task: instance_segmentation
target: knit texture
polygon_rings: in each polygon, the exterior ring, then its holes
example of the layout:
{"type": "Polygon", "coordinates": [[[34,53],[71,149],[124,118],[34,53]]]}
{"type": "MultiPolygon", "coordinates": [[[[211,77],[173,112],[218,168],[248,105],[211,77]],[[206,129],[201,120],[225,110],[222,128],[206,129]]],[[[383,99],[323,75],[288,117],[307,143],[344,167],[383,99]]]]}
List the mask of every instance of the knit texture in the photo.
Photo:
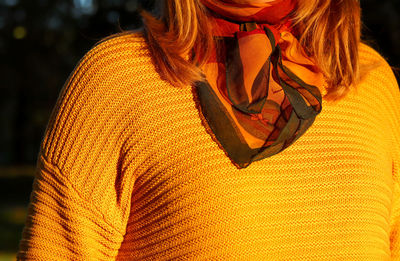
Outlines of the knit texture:
{"type": "Polygon", "coordinates": [[[141,33],[128,32],[111,36],[95,45],[80,61],[64,85],[50,118],[41,144],[28,214],[17,257],[18,260],[330,260],[400,260],[400,94],[396,80],[389,66],[379,54],[365,44],[361,46],[360,55],[362,64],[366,66],[375,65],[353,92],[335,104],[323,100],[323,109],[310,129],[291,146],[277,155],[255,162],[245,169],[236,168],[210,135],[202,124],[192,87],[178,88],[161,79],[152,61],[147,44],[141,33]]]}

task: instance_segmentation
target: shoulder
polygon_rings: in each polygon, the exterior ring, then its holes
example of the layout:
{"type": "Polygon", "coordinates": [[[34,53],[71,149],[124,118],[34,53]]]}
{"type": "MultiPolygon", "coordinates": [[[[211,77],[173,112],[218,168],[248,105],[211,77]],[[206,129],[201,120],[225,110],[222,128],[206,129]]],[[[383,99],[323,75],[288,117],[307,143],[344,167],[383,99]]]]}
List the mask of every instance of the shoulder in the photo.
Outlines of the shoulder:
{"type": "Polygon", "coordinates": [[[114,86],[124,85],[128,81],[134,81],[143,77],[143,71],[154,72],[152,61],[145,38],[142,32],[127,31],[122,33],[113,34],[99,41],[80,59],[71,75],[70,80],[77,80],[73,77],[79,74],[80,80],[96,80],[96,86],[90,86],[86,85],[85,88],[96,87],[100,85],[109,84],[113,81],[114,86]]]}
{"type": "Polygon", "coordinates": [[[139,31],[126,31],[124,32],[110,35],[104,38],[93,45],[77,63],[60,91],[55,110],[64,107],[71,105],[77,113],[80,108],[85,109],[95,108],[101,105],[111,109],[117,106],[122,102],[128,100],[139,99],[144,95],[143,90],[153,82],[159,81],[159,76],[154,67],[153,63],[147,43],[143,33],[139,31]]]}
{"type": "Polygon", "coordinates": [[[75,109],[81,107],[97,107],[104,101],[108,101],[105,105],[110,108],[114,106],[118,106],[118,101],[128,100],[141,94],[146,85],[155,80],[158,76],[154,68],[149,50],[148,50],[146,41],[142,32],[125,31],[126,32],[110,35],[97,42],[78,62],[70,74],[63,87],[60,92],[56,107],[57,108],[63,105],[73,102],[75,109]]]}
{"type": "Polygon", "coordinates": [[[399,95],[399,87],[395,76],[392,68],[384,57],[374,49],[366,44],[362,43],[359,49],[360,71],[360,83],[358,87],[363,90],[381,100],[385,102],[389,103],[388,106],[393,106],[394,103],[396,103],[399,95]]]}
{"type": "Polygon", "coordinates": [[[375,84],[378,84],[384,82],[391,85],[391,88],[398,89],[398,85],[392,69],[387,61],[380,53],[370,46],[366,44],[362,43],[359,49],[359,55],[361,70],[361,76],[367,78],[372,84],[375,79],[375,84]]]}
{"type": "Polygon", "coordinates": [[[92,50],[98,47],[102,46],[104,47],[110,44],[122,43],[131,44],[142,45],[145,43],[145,39],[143,30],[139,29],[140,30],[129,30],[109,35],[103,38],[96,43],[92,49],[92,50]]]}
{"type": "Polygon", "coordinates": [[[60,92],[47,125],[41,149],[43,154],[55,164],[62,158],[66,159],[68,153],[79,152],[82,144],[89,148],[95,148],[102,144],[117,142],[132,129],[132,123],[130,119],[139,117],[143,109],[142,102],[146,97],[145,89],[155,86],[150,83],[159,82],[159,77],[154,68],[150,54],[143,34],[138,32],[125,32],[107,37],[95,44],[79,61],[69,76],[60,92]],[[71,151],[64,149],[65,146],[69,146],[71,151]]]}
{"type": "Polygon", "coordinates": [[[362,42],[359,47],[359,53],[361,61],[361,62],[369,60],[372,61],[376,61],[380,60],[381,61],[385,61],[385,60],[381,54],[379,54],[379,52],[372,47],[366,43],[364,43],[362,42]]]}
{"type": "Polygon", "coordinates": [[[361,69],[361,80],[359,86],[355,89],[359,89],[359,93],[363,93],[362,98],[365,103],[373,104],[373,108],[377,110],[375,112],[371,111],[371,114],[379,112],[379,119],[382,123],[382,126],[388,125],[393,138],[398,140],[392,144],[399,150],[400,125],[400,91],[398,83],[391,67],[383,56],[374,49],[366,44],[361,44],[359,54],[361,69]]]}
{"type": "Polygon", "coordinates": [[[147,45],[144,35],[142,31],[123,31],[125,32],[116,33],[105,37],[96,43],[94,45],[84,56],[80,61],[78,65],[82,64],[82,61],[90,60],[92,62],[99,61],[103,61],[107,59],[112,59],[113,63],[119,63],[123,62],[122,59],[127,58],[136,59],[149,56],[147,45]]]}

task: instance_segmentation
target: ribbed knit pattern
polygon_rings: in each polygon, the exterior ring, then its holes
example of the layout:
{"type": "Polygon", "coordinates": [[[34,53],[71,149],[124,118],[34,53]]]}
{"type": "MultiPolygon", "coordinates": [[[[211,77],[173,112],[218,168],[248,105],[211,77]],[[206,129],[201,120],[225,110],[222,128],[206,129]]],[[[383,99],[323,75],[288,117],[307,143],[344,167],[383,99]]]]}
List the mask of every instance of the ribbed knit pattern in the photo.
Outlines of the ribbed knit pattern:
{"type": "Polygon", "coordinates": [[[360,49],[361,63],[367,66],[375,65],[353,92],[337,103],[323,102],[322,111],[310,129],[291,146],[279,154],[253,163],[247,168],[238,170],[218,146],[202,124],[192,88],[177,88],[161,79],[152,61],[146,41],[140,33],[131,32],[112,36],[100,42],[83,57],[63,87],[49,122],[41,145],[28,215],[20,244],[17,260],[362,260],[400,260],[400,93],[394,76],[388,64],[371,48],[364,45],[360,49]]]}

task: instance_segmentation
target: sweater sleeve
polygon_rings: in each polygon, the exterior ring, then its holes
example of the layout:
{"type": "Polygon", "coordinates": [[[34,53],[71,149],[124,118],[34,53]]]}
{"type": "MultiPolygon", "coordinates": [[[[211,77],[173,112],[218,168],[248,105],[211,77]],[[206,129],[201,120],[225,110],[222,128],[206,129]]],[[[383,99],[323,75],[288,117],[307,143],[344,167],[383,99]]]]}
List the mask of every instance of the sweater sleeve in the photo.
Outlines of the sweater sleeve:
{"type": "Polygon", "coordinates": [[[20,248],[17,256],[17,260],[113,260],[117,252],[123,237],[122,231],[112,223],[108,221],[106,216],[90,201],[82,197],[81,193],[74,188],[74,184],[69,180],[67,176],[56,167],[51,164],[40,154],[37,165],[37,170],[30,201],[28,216],[23,233],[23,237],[20,243],[20,248]]]}
{"type": "Polygon", "coordinates": [[[393,260],[400,261],[400,94],[399,87],[393,74],[391,72],[390,83],[392,87],[391,90],[392,104],[393,112],[392,110],[393,122],[393,138],[392,136],[393,144],[393,176],[394,180],[393,197],[393,202],[391,214],[391,230],[390,235],[392,256],[393,260]]]}
{"type": "Polygon", "coordinates": [[[387,94],[385,98],[387,101],[386,107],[387,113],[387,122],[388,120],[392,131],[390,139],[391,139],[392,149],[392,166],[393,188],[392,206],[390,224],[390,243],[392,258],[392,260],[400,261],[400,92],[398,84],[392,70],[388,64],[384,61],[384,65],[379,73],[381,78],[380,81],[380,86],[384,89],[387,94]]]}
{"type": "Polygon", "coordinates": [[[17,254],[17,260],[115,260],[120,246],[123,240],[130,211],[131,196],[138,166],[131,162],[134,156],[127,140],[134,136],[136,124],[132,121],[136,116],[138,106],[132,86],[138,84],[140,70],[139,61],[146,56],[146,51],[139,48],[142,44],[140,38],[127,34],[112,37],[97,44],[83,57],[69,77],[60,94],[45,131],[38,156],[36,172],[28,210],[28,214],[17,254]]]}
{"type": "Polygon", "coordinates": [[[391,68],[385,59],[376,51],[367,45],[362,44],[360,50],[360,57],[362,57],[362,66],[364,74],[364,79],[374,95],[374,102],[378,102],[383,112],[380,121],[382,122],[381,127],[383,132],[387,133],[387,137],[390,145],[388,155],[391,155],[392,165],[392,197],[390,213],[390,229],[389,233],[390,243],[390,248],[392,260],[400,261],[400,92],[398,83],[391,68]]]}

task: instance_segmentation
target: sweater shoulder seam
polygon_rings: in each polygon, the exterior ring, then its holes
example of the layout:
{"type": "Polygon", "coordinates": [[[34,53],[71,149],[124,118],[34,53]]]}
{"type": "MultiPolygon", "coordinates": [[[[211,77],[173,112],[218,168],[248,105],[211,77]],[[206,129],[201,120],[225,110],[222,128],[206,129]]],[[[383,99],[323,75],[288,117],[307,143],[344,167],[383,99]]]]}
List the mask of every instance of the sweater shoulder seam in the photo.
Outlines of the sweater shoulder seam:
{"type": "Polygon", "coordinates": [[[97,214],[101,216],[104,222],[121,235],[124,236],[124,233],[121,231],[110,222],[109,221],[104,214],[92,201],[85,198],[79,191],[75,186],[72,181],[70,181],[67,175],[63,175],[63,173],[59,167],[58,166],[58,165],[51,162],[47,158],[43,153],[40,153],[39,156],[38,161],[40,160],[42,163],[46,165],[46,167],[56,173],[53,174],[56,174],[63,178],[63,179],[66,183],[65,185],[69,187],[78,198],[89,205],[93,207],[94,211],[98,213],[97,214]]]}

